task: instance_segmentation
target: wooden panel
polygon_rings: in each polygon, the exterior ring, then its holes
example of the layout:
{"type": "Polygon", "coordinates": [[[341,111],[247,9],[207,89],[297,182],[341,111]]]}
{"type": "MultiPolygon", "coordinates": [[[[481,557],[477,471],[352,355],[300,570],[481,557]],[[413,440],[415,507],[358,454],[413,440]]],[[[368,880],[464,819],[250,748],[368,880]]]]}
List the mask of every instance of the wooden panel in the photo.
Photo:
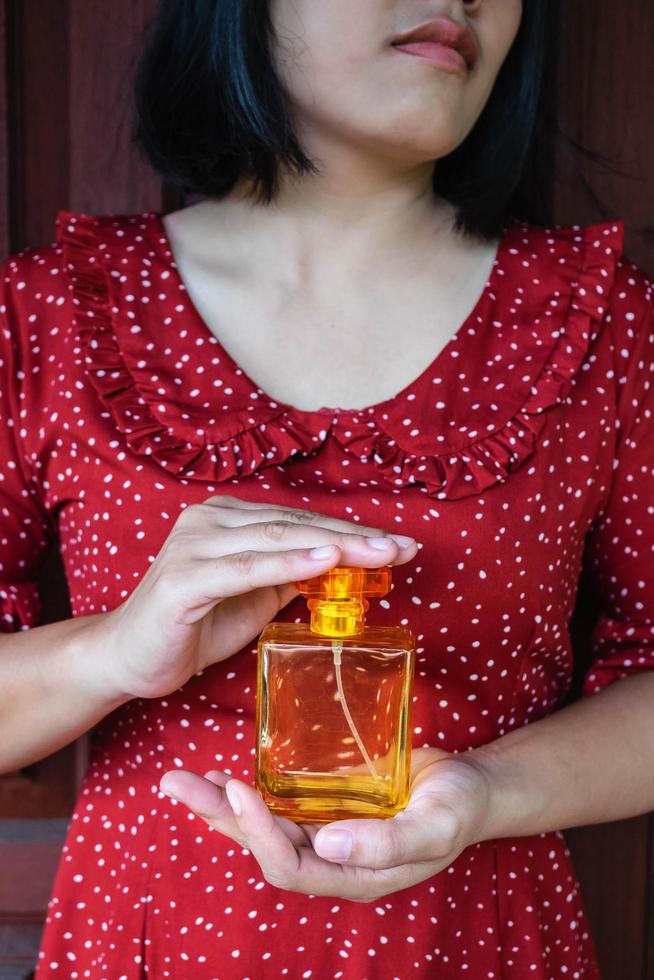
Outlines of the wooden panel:
{"type": "MultiPolygon", "coordinates": [[[[586,0],[565,0],[559,3],[559,120],[566,135],[602,158],[598,163],[567,148],[562,140],[557,143],[557,179],[554,184],[555,219],[561,223],[586,223],[623,217],[627,225],[626,255],[654,277],[654,69],[654,7],[649,0],[625,0],[618,6],[607,1],[592,3],[592,15],[586,0]]],[[[605,980],[654,980],[654,819],[650,816],[608,825],[573,830],[566,834],[577,868],[605,980]]]]}
{"type": "Polygon", "coordinates": [[[16,980],[25,980],[30,975],[37,955],[43,919],[45,915],[51,884],[59,859],[66,826],[66,820],[22,820],[18,821],[0,821],[0,865],[2,872],[0,879],[0,978],[12,977],[16,980]]]}
{"type": "MultiPolygon", "coordinates": [[[[7,55],[7,73],[0,71],[0,255],[54,240],[53,221],[58,208],[69,207],[94,213],[151,209],[171,210],[184,204],[177,193],[162,187],[130,145],[130,80],[142,33],[156,0],[0,0],[0,53],[7,55]]],[[[654,7],[649,0],[626,0],[618,8],[610,0],[558,0],[561,53],[558,68],[561,125],[572,136],[612,159],[628,176],[582,161],[557,144],[557,167],[561,177],[551,190],[559,223],[584,223],[618,215],[629,227],[627,254],[654,275],[654,126],[651,93],[654,90],[654,7]]],[[[571,831],[568,834],[599,952],[604,980],[654,980],[653,822],[647,818],[571,831]]],[[[7,845],[16,882],[8,899],[0,893],[0,976],[26,977],[36,948],[45,895],[48,892],[62,828],[55,820],[22,822],[31,833],[7,845]],[[32,880],[41,896],[18,890],[32,880]]],[[[0,817],[58,817],[69,813],[86,757],[84,741],[0,781],[0,817]]],[[[46,620],[69,615],[60,566],[54,550],[42,577],[46,620]]],[[[0,863],[8,857],[1,835],[16,833],[14,824],[0,823],[0,863]]]]}
{"type": "MultiPolygon", "coordinates": [[[[58,208],[68,207],[100,213],[162,207],[161,183],[139,158],[130,143],[130,84],[143,28],[156,3],[152,0],[109,2],[98,0],[3,0],[2,10],[6,15],[6,46],[8,90],[0,103],[0,123],[6,129],[5,156],[0,158],[0,181],[5,173],[3,206],[5,255],[29,245],[45,244],[54,240],[54,219],[58,208]],[[1,170],[2,160],[8,156],[12,166],[1,170]]],[[[87,751],[85,739],[11,777],[0,779],[0,815],[7,817],[65,816],[71,811],[87,751]]],[[[39,579],[44,606],[43,623],[67,617],[71,613],[56,541],[39,579]]]]}
{"type": "MultiPolygon", "coordinates": [[[[622,980],[627,977],[636,980],[654,980],[645,972],[647,907],[650,899],[652,882],[649,872],[651,829],[650,818],[646,816],[630,820],[568,830],[565,834],[579,878],[604,980],[622,980]]],[[[590,639],[597,617],[597,610],[589,576],[581,575],[574,614],[570,623],[570,631],[575,653],[575,669],[570,701],[580,696],[583,677],[592,660],[590,639]]]]}
{"type": "Polygon", "coordinates": [[[643,980],[654,980],[654,817],[650,819],[649,850],[647,866],[647,885],[648,893],[646,907],[646,925],[645,948],[643,980]]]}
{"type": "MultiPolygon", "coordinates": [[[[9,251],[9,241],[8,210],[5,206],[9,195],[8,155],[9,141],[8,136],[9,128],[6,79],[8,73],[3,70],[0,74],[0,255],[5,256],[9,251]]],[[[7,46],[7,35],[5,0],[0,0],[0,67],[5,67],[5,59],[1,56],[7,46]]]]}
{"type": "Polygon", "coordinates": [[[41,915],[46,909],[50,893],[49,882],[56,869],[67,824],[66,820],[36,820],[5,820],[0,823],[0,865],[2,872],[0,879],[0,908],[4,917],[13,917],[41,915]],[[30,841],[31,846],[28,859],[17,859],[20,842],[30,841]]]}
{"type": "Polygon", "coordinates": [[[162,185],[131,144],[131,84],[145,26],[155,7],[155,0],[6,0],[12,56],[7,63],[10,76],[9,100],[15,121],[10,147],[13,175],[7,203],[13,230],[9,250],[50,242],[54,239],[53,224],[57,209],[67,207],[95,213],[158,209],[162,206],[162,185]]]}
{"type": "Polygon", "coordinates": [[[559,120],[564,133],[605,159],[605,164],[595,163],[568,151],[560,142],[557,165],[559,177],[554,190],[557,220],[562,223],[583,223],[619,217],[627,221],[626,252],[632,260],[654,276],[654,73],[654,4],[649,0],[621,0],[620,5],[604,0],[590,4],[585,0],[560,0],[559,55],[559,120]]]}
{"type": "MultiPolygon", "coordinates": [[[[136,60],[141,48],[142,31],[155,8],[154,0],[69,0],[71,9],[70,32],[70,151],[71,159],[70,182],[70,206],[75,209],[101,213],[158,209],[162,199],[161,185],[130,145],[131,83],[136,60]]],[[[42,0],[34,0],[38,7],[42,0]]]]}
{"type": "Polygon", "coordinates": [[[646,979],[644,915],[647,907],[649,882],[647,869],[649,840],[647,817],[571,830],[565,834],[581,883],[604,980],[646,979]]]}
{"type": "MultiPolygon", "coordinates": [[[[60,207],[100,213],[161,208],[163,199],[160,181],[139,159],[130,142],[129,104],[131,75],[143,25],[156,0],[0,0],[0,181],[0,259],[26,246],[48,244],[54,240],[54,219],[60,207]]],[[[87,760],[87,739],[83,739],[44,760],[0,780],[0,976],[23,980],[31,974],[65,825],[60,818],[69,816],[87,760]]],[[[59,551],[55,541],[40,578],[44,623],[71,615],[59,551]]]]}
{"type": "Polygon", "coordinates": [[[11,163],[8,205],[11,226],[10,251],[14,252],[26,245],[47,243],[53,239],[52,229],[53,211],[60,201],[67,199],[69,164],[68,80],[67,63],[68,33],[68,3],[64,0],[7,0],[9,100],[12,120],[10,135],[10,155],[11,163]]]}

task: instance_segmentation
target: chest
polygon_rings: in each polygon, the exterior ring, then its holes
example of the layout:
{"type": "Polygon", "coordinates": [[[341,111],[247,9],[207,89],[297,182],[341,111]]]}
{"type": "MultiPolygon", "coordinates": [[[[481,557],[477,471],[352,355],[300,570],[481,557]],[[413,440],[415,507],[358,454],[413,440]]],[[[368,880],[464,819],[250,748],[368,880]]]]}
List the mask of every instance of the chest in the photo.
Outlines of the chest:
{"type": "MultiPolygon", "coordinates": [[[[118,460],[115,452],[99,459],[91,474],[79,469],[78,496],[60,510],[60,534],[75,616],[110,610],[126,600],[146,572],[171,531],[183,505],[199,502],[212,493],[229,493],[249,502],[312,509],[322,514],[415,536],[421,546],[415,560],[393,568],[392,591],[380,601],[371,601],[366,620],[372,625],[407,625],[416,637],[415,730],[427,744],[435,744],[436,730],[445,732],[452,712],[463,747],[469,740],[490,738],[497,720],[509,707],[526,658],[537,655],[556,692],[565,686],[569,653],[566,629],[579,573],[584,515],[581,501],[573,520],[569,505],[564,516],[558,511],[559,493],[548,473],[549,453],[513,474],[511,482],[459,501],[436,501],[417,486],[396,491],[384,483],[370,464],[348,457],[335,439],[324,444],[319,453],[279,467],[270,466],[242,480],[213,485],[198,481],[179,481],[150,461],[118,460]]],[[[255,690],[256,637],[236,655],[197,681],[205,695],[228,708],[231,704],[230,677],[237,675],[250,693],[255,690]]],[[[274,618],[288,622],[307,621],[306,601],[298,595],[274,618]]]]}
{"type": "MultiPolygon", "coordinates": [[[[332,437],[314,454],[298,457],[282,466],[267,466],[246,477],[213,484],[203,480],[181,480],[148,458],[137,461],[111,438],[93,435],[72,475],[66,464],[67,451],[48,461],[52,505],[58,514],[60,537],[76,615],[105,611],[123,602],[137,585],[160,550],[183,509],[213,494],[225,493],[272,508],[300,507],[356,524],[382,527],[392,532],[415,537],[422,545],[415,561],[395,568],[392,595],[374,610],[379,624],[415,623],[432,652],[450,636],[465,646],[483,629],[486,642],[522,642],[531,632],[535,615],[554,610],[563,622],[569,613],[578,574],[584,536],[596,505],[594,497],[575,493],[575,488],[590,483],[598,465],[590,459],[587,468],[565,464],[570,452],[567,438],[553,425],[543,438],[544,446],[532,463],[513,473],[509,482],[460,500],[436,500],[420,485],[393,489],[371,463],[348,452],[332,437]]],[[[299,604],[293,615],[307,611],[299,604]]]]}
{"type": "Polygon", "coordinates": [[[204,324],[243,373],[270,398],[309,411],[324,407],[359,408],[390,399],[425,372],[456,334],[478,299],[488,272],[489,251],[485,265],[471,262],[469,270],[462,269],[454,282],[441,280],[433,269],[424,269],[409,276],[393,271],[371,273],[365,287],[354,278],[318,288],[289,285],[271,273],[258,279],[246,274],[237,277],[214,267],[210,272],[187,258],[182,248],[177,260],[189,298],[204,324]]]}
{"type": "MultiPolygon", "coordinates": [[[[313,451],[298,454],[281,465],[262,465],[250,474],[220,482],[176,477],[148,455],[135,456],[117,433],[112,419],[97,410],[97,394],[82,386],[75,405],[85,424],[76,428],[65,386],[49,393],[50,424],[36,447],[51,512],[56,514],[75,616],[111,610],[129,598],[163,545],[183,508],[220,492],[272,507],[297,507],[415,537],[421,546],[415,560],[393,569],[393,588],[385,599],[371,604],[367,621],[375,625],[407,625],[415,632],[417,651],[415,730],[431,745],[448,731],[443,711],[456,722],[462,747],[472,740],[487,740],[515,706],[514,691],[522,682],[523,665],[537,656],[550,697],[558,697],[567,682],[570,653],[567,629],[579,574],[584,537],[608,478],[609,457],[601,448],[595,380],[587,375],[572,400],[550,414],[533,455],[504,482],[460,499],[437,500],[420,485],[394,487],[370,458],[361,457],[338,428],[313,451]],[[579,453],[579,429],[584,430],[584,453],[579,453]]],[[[229,706],[229,678],[238,672],[250,693],[255,689],[256,637],[233,658],[198,681],[217,702],[229,706]]],[[[299,595],[275,617],[283,621],[307,621],[306,603],[299,595]]],[[[548,702],[537,692],[540,707],[548,702]]]]}
{"type": "MultiPolygon", "coordinates": [[[[388,609],[389,625],[398,622],[398,615],[425,617],[432,630],[466,630],[472,620],[459,616],[461,605],[485,597],[479,608],[488,637],[504,630],[496,611],[518,615],[517,633],[529,631],[534,613],[548,606],[559,611],[564,623],[575,589],[583,540],[610,482],[612,456],[605,437],[610,425],[607,390],[596,382],[607,374],[609,351],[599,350],[590,370],[581,374],[569,399],[544,417],[545,425],[532,455],[506,481],[460,499],[441,500],[427,494],[425,485],[392,486],[373,457],[360,457],[358,441],[350,442],[348,426],[336,427],[325,440],[276,466],[268,459],[250,473],[224,482],[179,478],[146,453],[135,455],[117,430],[114,417],[99,404],[97,392],[88,383],[72,332],[66,360],[74,374],[52,371],[45,385],[40,375],[28,374],[30,404],[47,399],[40,414],[48,424],[30,431],[35,441],[29,447],[42,480],[48,508],[58,519],[75,612],[81,614],[113,608],[130,594],[164,543],[182,509],[220,491],[274,506],[302,507],[340,518],[413,536],[424,545],[415,569],[405,565],[398,569],[393,607],[388,609]],[[419,575],[422,593],[412,593],[411,585],[419,575]]],[[[238,432],[247,425],[247,389],[240,393],[245,406],[215,423],[225,437],[216,448],[217,458],[229,453],[227,438],[230,424],[238,432]]],[[[162,396],[161,417],[174,424],[174,374],[169,393],[162,396]]],[[[428,390],[410,411],[432,419],[428,390]]],[[[196,366],[189,359],[180,378],[190,385],[196,366]]],[[[137,416],[141,404],[130,403],[130,425],[146,424],[137,416]]],[[[226,393],[212,396],[215,403],[237,396],[226,393]]],[[[288,441],[281,429],[273,438],[288,441]]]]}

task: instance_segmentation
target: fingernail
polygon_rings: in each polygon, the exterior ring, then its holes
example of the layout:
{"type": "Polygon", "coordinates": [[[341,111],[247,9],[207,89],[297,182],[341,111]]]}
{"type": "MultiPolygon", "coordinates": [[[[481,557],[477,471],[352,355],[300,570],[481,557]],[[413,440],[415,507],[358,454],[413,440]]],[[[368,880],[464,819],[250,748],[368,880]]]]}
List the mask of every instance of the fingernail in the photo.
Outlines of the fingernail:
{"type": "Polygon", "coordinates": [[[309,552],[309,556],[314,559],[325,559],[333,556],[335,547],[330,545],[331,546],[325,546],[313,548],[309,552]]]}
{"type": "Polygon", "coordinates": [[[388,550],[392,545],[392,541],[387,537],[366,537],[366,542],[370,547],[381,550],[388,550]]]}
{"type": "Polygon", "coordinates": [[[344,830],[325,831],[324,833],[320,830],[315,839],[315,849],[321,856],[329,859],[344,860],[348,858],[352,852],[353,842],[353,835],[348,831],[344,830]]]}
{"type": "Polygon", "coordinates": [[[398,543],[401,548],[407,548],[414,544],[416,540],[411,537],[400,535],[392,534],[387,535],[394,539],[398,543]]]}
{"type": "Polygon", "coordinates": [[[225,791],[229,802],[232,809],[237,816],[241,815],[242,807],[238,792],[235,789],[229,781],[225,786],[225,791]]]}

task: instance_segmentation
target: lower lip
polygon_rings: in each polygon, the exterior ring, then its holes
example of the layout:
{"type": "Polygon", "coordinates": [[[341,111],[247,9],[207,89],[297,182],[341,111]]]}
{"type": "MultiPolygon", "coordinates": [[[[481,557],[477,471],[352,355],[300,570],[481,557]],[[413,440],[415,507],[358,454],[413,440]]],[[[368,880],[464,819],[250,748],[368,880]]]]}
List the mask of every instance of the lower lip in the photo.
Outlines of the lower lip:
{"type": "Polygon", "coordinates": [[[421,41],[398,45],[391,45],[395,50],[422,58],[447,71],[467,75],[468,69],[464,57],[455,49],[446,45],[434,42],[421,41]]]}

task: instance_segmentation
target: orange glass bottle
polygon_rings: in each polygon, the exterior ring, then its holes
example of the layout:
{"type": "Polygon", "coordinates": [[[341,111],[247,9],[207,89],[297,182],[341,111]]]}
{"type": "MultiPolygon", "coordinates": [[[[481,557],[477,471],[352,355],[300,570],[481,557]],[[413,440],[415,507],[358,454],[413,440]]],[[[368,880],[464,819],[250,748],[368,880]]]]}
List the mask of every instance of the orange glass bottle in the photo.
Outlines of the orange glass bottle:
{"type": "Polygon", "coordinates": [[[407,805],[410,779],[410,718],[416,644],[411,630],[402,626],[366,626],[364,618],[369,606],[366,596],[382,597],[391,590],[391,569],[338,566],[316,577],[293,583],[307,597],[311,623],[271,622],[262,630],[258,643],[255,782],[270,810],[294,821],[328,822],[349,817],[390,817],[407,805]]]}

